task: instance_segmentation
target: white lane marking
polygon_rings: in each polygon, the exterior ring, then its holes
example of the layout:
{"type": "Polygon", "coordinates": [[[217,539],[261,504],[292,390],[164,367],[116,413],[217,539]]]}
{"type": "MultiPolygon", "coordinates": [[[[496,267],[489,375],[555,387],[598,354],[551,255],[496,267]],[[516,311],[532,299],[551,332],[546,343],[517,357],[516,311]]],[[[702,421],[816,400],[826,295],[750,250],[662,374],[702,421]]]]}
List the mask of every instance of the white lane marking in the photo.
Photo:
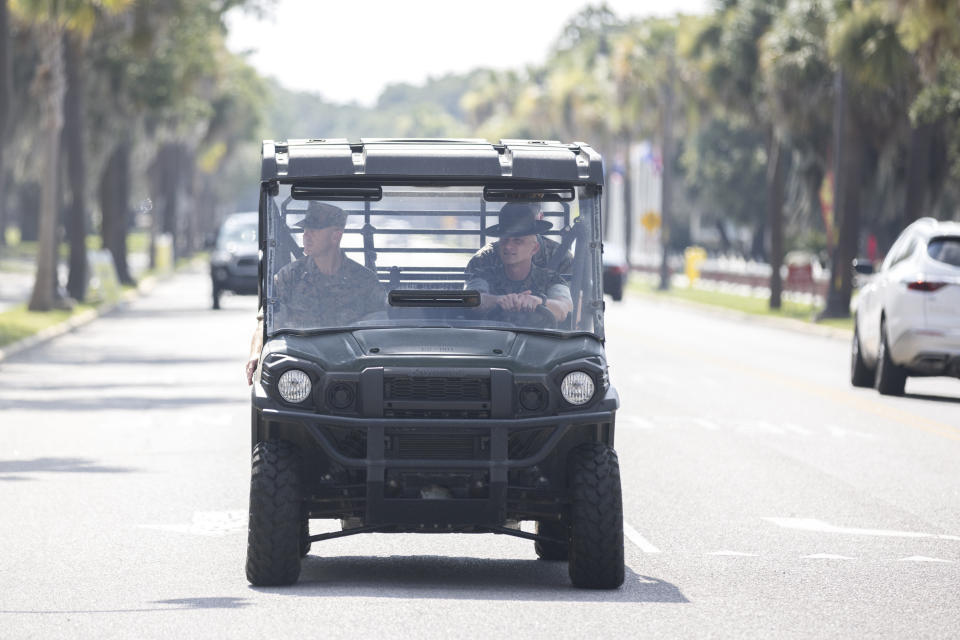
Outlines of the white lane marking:
{"type": "Polygon", "coordinates": [[[736,551],[726,550],[719,550],[721,551],[710,552],[705,555],[714,556],[730,556],[753,557],[757,557],[757,554],[736,551]]]}
{"type": "Polygon", "coordinates": [[[803,556],[803,559],[825,559],[848,560],[853,560],[856,558],[834,554],[821,553],[819,554],[814,554],[806,556],[803,556]]]}
{"type": "Polygon", "coordinates": [[[910,556],[912,557],[903,558],[898,561],[903,562],[908,561],[917,562],[923,562],[946,563],[954,563],[954,561],[950,560],[920,556],[910,556]]]}
{"type": "Polygon", "coordinates": [[[651,543],[635,529],[627,523],[623,523],[624,535],[642,551],[646,553],[660,553],[661,551],[651,543]]]}
{"type": "Polygon", "coordinates": [[[806,428],[795,424],[787,422],[789,423],[782,423],[781,425],[784,430],[794,433],[801,436],[808,436],[813,435],[813,432],[806,428]]]}
{"type": "Polygon", "coordinates": [[[625,421],[626,423],[635,428],[650,430],[655,429],[656,425],[652,422],[643,418],[638,417],[634,416],[626,416],[625,421]]]}
{"type": "Polygon", "coordinates": [[[248,511],[213,511],[211,512],[195,512],[191,524],[148,524],[138,525],[139,528],[143,528],[206,536],[220,536],[248,531],[248,511]]]}
{"type": "Polygon", "coordinates": [[[799,530],[854,535],[863,535],[885,537],[926,538],[960,541],[960,536],[953,535],[903,531],[846,527],[842,527],[830,524],[822,520],[805,518],[791,518],[765,517],[763,519],[784,528],[799,530]]]}
{"type": "Polygon", "coordinates": [[[720,428],[713,422],[709,420],[701,418],[692,418],[691,422],[707,430],[716,431],[720,428]]]}

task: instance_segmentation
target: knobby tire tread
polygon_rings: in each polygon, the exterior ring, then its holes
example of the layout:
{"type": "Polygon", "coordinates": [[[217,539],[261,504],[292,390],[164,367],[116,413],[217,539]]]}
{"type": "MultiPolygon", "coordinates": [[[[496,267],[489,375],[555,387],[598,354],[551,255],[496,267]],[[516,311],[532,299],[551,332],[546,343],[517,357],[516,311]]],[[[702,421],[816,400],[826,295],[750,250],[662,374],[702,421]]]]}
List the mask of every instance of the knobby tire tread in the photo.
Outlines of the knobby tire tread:
{"type": "Polygon", "coordinates": [[[275,586],[292,584],[298,579],[300,571],[302,517],[298,451],[292,443],[276,440],[259,442],[254,451],[252,465],[246,573],[249,582],[256,586],[275,586]]]}
{"type": "Polygon", "coordinates": [[[624,548],[622,498],[618,457],[612,448],[601,443],[591,443],[578,446],[570,454],[568,465],[571,499],[570,524],[569,574],[573,585],[580,588],[611,589],[621,586],[624,580],[624,548]]]}

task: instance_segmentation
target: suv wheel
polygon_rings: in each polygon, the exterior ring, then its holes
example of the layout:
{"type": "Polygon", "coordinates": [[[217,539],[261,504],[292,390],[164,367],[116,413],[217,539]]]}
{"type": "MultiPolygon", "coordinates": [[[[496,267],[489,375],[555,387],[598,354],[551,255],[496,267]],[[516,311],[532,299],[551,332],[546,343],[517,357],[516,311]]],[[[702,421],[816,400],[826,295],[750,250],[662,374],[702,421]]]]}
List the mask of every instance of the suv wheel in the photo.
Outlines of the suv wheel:
{"type": "Polygon", "coordinates": [[[272,586],[293,584],[298,579],[300,570],[302,518],[298,452],[295,446],[287,441],[269,440],[258,444],[253,452],[246,572],[248,581],[255,586],[272,586]]]}
{"type": "Polygon", "coordinates": [[[609,446],[599,443],[591,443],[578,446],[572,451],[568,460],[568,478],[571,498],[570,523],[569,574],[574,586],[581,588],[610,589],[619,587],[624,582],[624,549],[622,503],[619,464],[616,452],[609,446]]]}
{"type": "Polygon", "coordinates": [[[907,376],[904,369],[892,362],[890,354],[885,322],[881,320],[881,326],[877,368],[874,386],[881,395],[903,396],[907,376]]]}
{"type": "Polygon", "coordinates": [[[300,553],[301,557],[305,557],[309,554],[312,544],[310,540],[309,519],[305,517],[302,520],[300,535],[300,553]]]}
{"type": "Polygon", "coordinates": [[[564,540],[564,543],[553,543],[538,541],[535,542],[535,550],[539,559],[547,561],[564,561],[568,560],[569,552],[569,530],[565,523],[557,521],[537,521],[537,534],[560,540],[564,540]]]}
{"type": "Polygon", "coordinates": [[[862,354],[860,341],[855,319],[855,327],[852,340],[851,351],[851,382],[854,387],[860,387],[867,388],[874,386],[875,376],[875,371],[868,367],[863,359],[862,354]]]}

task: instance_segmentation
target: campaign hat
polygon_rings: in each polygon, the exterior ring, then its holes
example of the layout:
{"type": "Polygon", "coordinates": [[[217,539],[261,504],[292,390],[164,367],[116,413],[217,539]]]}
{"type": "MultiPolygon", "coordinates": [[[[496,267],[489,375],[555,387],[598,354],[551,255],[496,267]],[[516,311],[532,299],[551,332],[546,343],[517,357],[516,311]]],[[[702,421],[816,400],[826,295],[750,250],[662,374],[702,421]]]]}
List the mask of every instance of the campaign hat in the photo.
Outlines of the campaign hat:
{"type": "Polygon", "coordinates": [[[522,203],[507,203],[501,209],[498,215],[498,223],[484,229],[487,235],[504,238],[511,237],[519,237],[539,234],[553,227],[551,222],[537,219],[538,211],[533,205],[522,203]]]}

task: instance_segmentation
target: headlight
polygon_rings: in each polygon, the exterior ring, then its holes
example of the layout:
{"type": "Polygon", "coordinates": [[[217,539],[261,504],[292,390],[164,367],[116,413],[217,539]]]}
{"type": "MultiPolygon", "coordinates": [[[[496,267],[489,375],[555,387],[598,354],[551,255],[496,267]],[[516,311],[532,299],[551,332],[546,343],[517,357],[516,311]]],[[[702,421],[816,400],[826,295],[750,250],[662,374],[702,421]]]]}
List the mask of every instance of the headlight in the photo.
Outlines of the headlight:
{"type": "Polygon", "coordinates": [[[576,405],[582,405],[589,401],[594,395],[595,387],[593,380],[589,375],[581,371],[575,371],[566,375],[563,379],[561,385],[561,392],[565,400],[571,404],[576,405]]]}
{"type": "Polygon", "coordinates": [[[282,374],[277,384],[278,392],[285,401],[289,403],[299,403],[305,400],[310,395],[311,387],[311,382],[309,376],[303,371],[296,369],[290,369],[282,374]]]}

